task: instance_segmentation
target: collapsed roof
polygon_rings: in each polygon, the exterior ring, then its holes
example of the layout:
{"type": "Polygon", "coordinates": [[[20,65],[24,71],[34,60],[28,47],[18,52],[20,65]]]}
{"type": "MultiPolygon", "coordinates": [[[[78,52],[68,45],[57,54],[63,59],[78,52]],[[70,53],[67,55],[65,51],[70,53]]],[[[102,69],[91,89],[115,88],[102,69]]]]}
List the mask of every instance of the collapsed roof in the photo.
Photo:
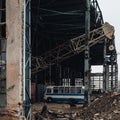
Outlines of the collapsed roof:
{"type": "MultiPolygon", "coordinates": [[[[85,26],[86,28],[85,21],[85,17],[86,5],[85,0],[74,0],[76,1],[70,0],[50,0],[52,1],[46,0],[32,0],[31,4],[32,14],[32,55],[35,56],[39,56],[44,53],[69,40],[85,33],[85,26]]],[[[97,0],[91,0],[90,15],[90,29],[92,30],[96,28],[98,28],[103,24],[103,20],[102,16],[97,0]]],[[[81,52],[81,53],[68,59],[67,59],[60,63],[58,62],[60,64],[64,67],[68,67],[70,68],[74,71],[81,72],[83,77],[84,67],[84,52],[81,52]]],[[[93,65],[102,65],[104,60],[104,51],[103,53],[104,47],[104,41],[102,41],[91,47],[90,52],[90,63],[93,65]]]]}

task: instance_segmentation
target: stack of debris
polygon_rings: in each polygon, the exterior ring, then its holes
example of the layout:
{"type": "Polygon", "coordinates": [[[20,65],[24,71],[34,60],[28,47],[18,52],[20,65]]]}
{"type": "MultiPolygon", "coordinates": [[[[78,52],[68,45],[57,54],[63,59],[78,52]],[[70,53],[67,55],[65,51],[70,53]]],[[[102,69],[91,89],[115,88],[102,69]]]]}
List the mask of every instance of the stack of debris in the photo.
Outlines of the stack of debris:
{"type": "Polygon", "coordinates": [[[88,119],[101,120],[119,120],[120,118],[120,94],[116,93],[108,93],[106,94],[105,94],[99,98],[98,98],[89,106],[83,109],[83,110],[80,115],[81,118],[83,119],[90,120],[88,119]]]}
{"type": "MultiPolygon", "coordinates": [[[[72,107],[68,104],[64,104],[50,103],[45,103],[41,105],[42,104],[34,104],[32,107],[32,120],[119,120],[120,118],[120,93],[107,93],[100,96],[95,99],[94,100],[89,106],[85,107],[83,105],[77,104],[76,106],[72,107]]],[[[5,110],[1,110],[0,113],[0,120],[18,120],[18,113],[14,111],[5,110]]]]}
{"type": "Polygon", "coordinates": [[[77,107],[70,107],[60,104],[55,104],[54,106],[54,103],[45,105],[40,109],[40,105],[39,107],[37,103],[36,109],[37,108],[35,111],[35,105],[34,108],[33,112],[34,114],[34,120],[67,120],[119,120],[120,118],[120,94],[118,93],[105,93],[94,100],[89,106],[85,107],[77,105],[75,106],[77,107]],[[59,107],[62,106],[61,108],[59,107]]]}
{"type": "Polygon", "coordinates": [[[0,120],[18,120],[18,117],[16,112],[15,111],[5,110],[0,110],[0,120]]]}

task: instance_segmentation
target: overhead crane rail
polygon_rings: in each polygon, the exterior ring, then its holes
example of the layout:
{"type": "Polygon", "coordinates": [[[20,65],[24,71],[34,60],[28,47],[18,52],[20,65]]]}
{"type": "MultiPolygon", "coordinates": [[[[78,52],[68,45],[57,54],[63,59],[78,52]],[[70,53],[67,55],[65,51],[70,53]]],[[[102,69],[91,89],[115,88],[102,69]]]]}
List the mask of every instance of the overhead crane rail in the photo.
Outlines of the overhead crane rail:
{"type": "MultiPolygon", "coordinates": [[[[85,50],[86,42],[86,35],[84,34],[80,36],[79,36],[68,41],[60,45],[55,48],[50,50],[38,57],[32,57],[32,73],[36,73],[45,69],[49,67],[48,66],[56,64],[58,62],[60,62],[73,56],[80,53],[81,52],[85,50]]],[[[104,40],[105,37],[109,37],[107,38],[112,39],[114,35],[114,27],[109,24],[110,23],[104,23],[102,27],[95,29],[90,32],[90,39],[88,43],[90,47],[94,45],[103,40],[104,40]]]]}

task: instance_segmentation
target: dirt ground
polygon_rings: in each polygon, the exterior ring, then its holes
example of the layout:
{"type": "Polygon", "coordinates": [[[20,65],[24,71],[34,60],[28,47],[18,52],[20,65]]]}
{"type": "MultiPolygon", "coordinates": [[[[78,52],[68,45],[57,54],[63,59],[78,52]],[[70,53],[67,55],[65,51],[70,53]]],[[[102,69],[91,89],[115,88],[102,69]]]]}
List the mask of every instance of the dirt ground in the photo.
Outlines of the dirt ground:
{"type": "Polygon", "coordinates": [[[43,103],[39,104],[34,104],[32,108],[33,113],[32,111],[33,120],[120,120],[120,93],[115,93],[116,92],[112,93],[106,93],[97,97],[90,105],[86,107],[80,104],[75,105],[77,106],[72,107],[68,104],[63,104],[51,103],[47,103],[47,104],[44,110],[43,108],[44,104],[43,103]]]}
{"type": "MultiPolygon", "coordinates": [[[[106,93],[98,96],[94,98],[89,106],[84,106],[81,104],[77,104],[74,106],[70,106],[69,104],[47,103],[40,103],[32,104],[32,120],[120,120],[120,93],[115,93],[116,92],[112,93],[106,93]]],[[[20,120],[14,115],[16,114],[12,111],[0,111],[0,120],[20,120]]]]}

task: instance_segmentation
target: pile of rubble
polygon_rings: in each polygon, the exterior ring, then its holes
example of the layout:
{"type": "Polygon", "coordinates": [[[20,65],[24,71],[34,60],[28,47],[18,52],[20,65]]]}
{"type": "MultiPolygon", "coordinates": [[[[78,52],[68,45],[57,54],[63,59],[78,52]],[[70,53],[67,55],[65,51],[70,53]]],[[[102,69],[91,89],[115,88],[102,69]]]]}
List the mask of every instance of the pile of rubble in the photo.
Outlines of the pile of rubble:
{"type": "Polygon", "coordinates": [[[71,107],[67,104],[58,104],[50,103],[46,105],[47,104],[42,105],[36,104],[38,105],[33,105],[33,120],[66,120],[119,120],[120,118],[120,94],[118,93],[105,93],[94,100],[89,106],[85,107],[81,105],[76,105],[75,107],[71,107]]]}
{"type": "Polygon", "coordinates": [[[95,100],[91,105],[83,109],[83,110],[80,115],[80,118],[88,120],[90,119],[99,120],[119,120],[120,118],[120,94],[116,93],[108,93],[106,94],[105,94],[102,96],[96,99],[95,100]]]}
{"type": "MultiPolygon", "coordinates": [[[[45,103],[35,104],[32,105],[32,120],[119,120],[120,118],[120,93],[106,93],[102,95],[100,95],[95,99],[94,100],[89,106],[84,106],[80,104],[76,104],[75,106],[71,106],[68,104],[49,103],[45,103]]],[[[0,111],[0,120],[18,120],[18,116],[16,112],[14,111],[13,111],[4,110],[0,111]]]]}
{"type": "Polygon", "coordinates": [[[15,111],[5,110],[0,110],[0,120],[18,120],[18,117],[16,112],[15,111]]]}

